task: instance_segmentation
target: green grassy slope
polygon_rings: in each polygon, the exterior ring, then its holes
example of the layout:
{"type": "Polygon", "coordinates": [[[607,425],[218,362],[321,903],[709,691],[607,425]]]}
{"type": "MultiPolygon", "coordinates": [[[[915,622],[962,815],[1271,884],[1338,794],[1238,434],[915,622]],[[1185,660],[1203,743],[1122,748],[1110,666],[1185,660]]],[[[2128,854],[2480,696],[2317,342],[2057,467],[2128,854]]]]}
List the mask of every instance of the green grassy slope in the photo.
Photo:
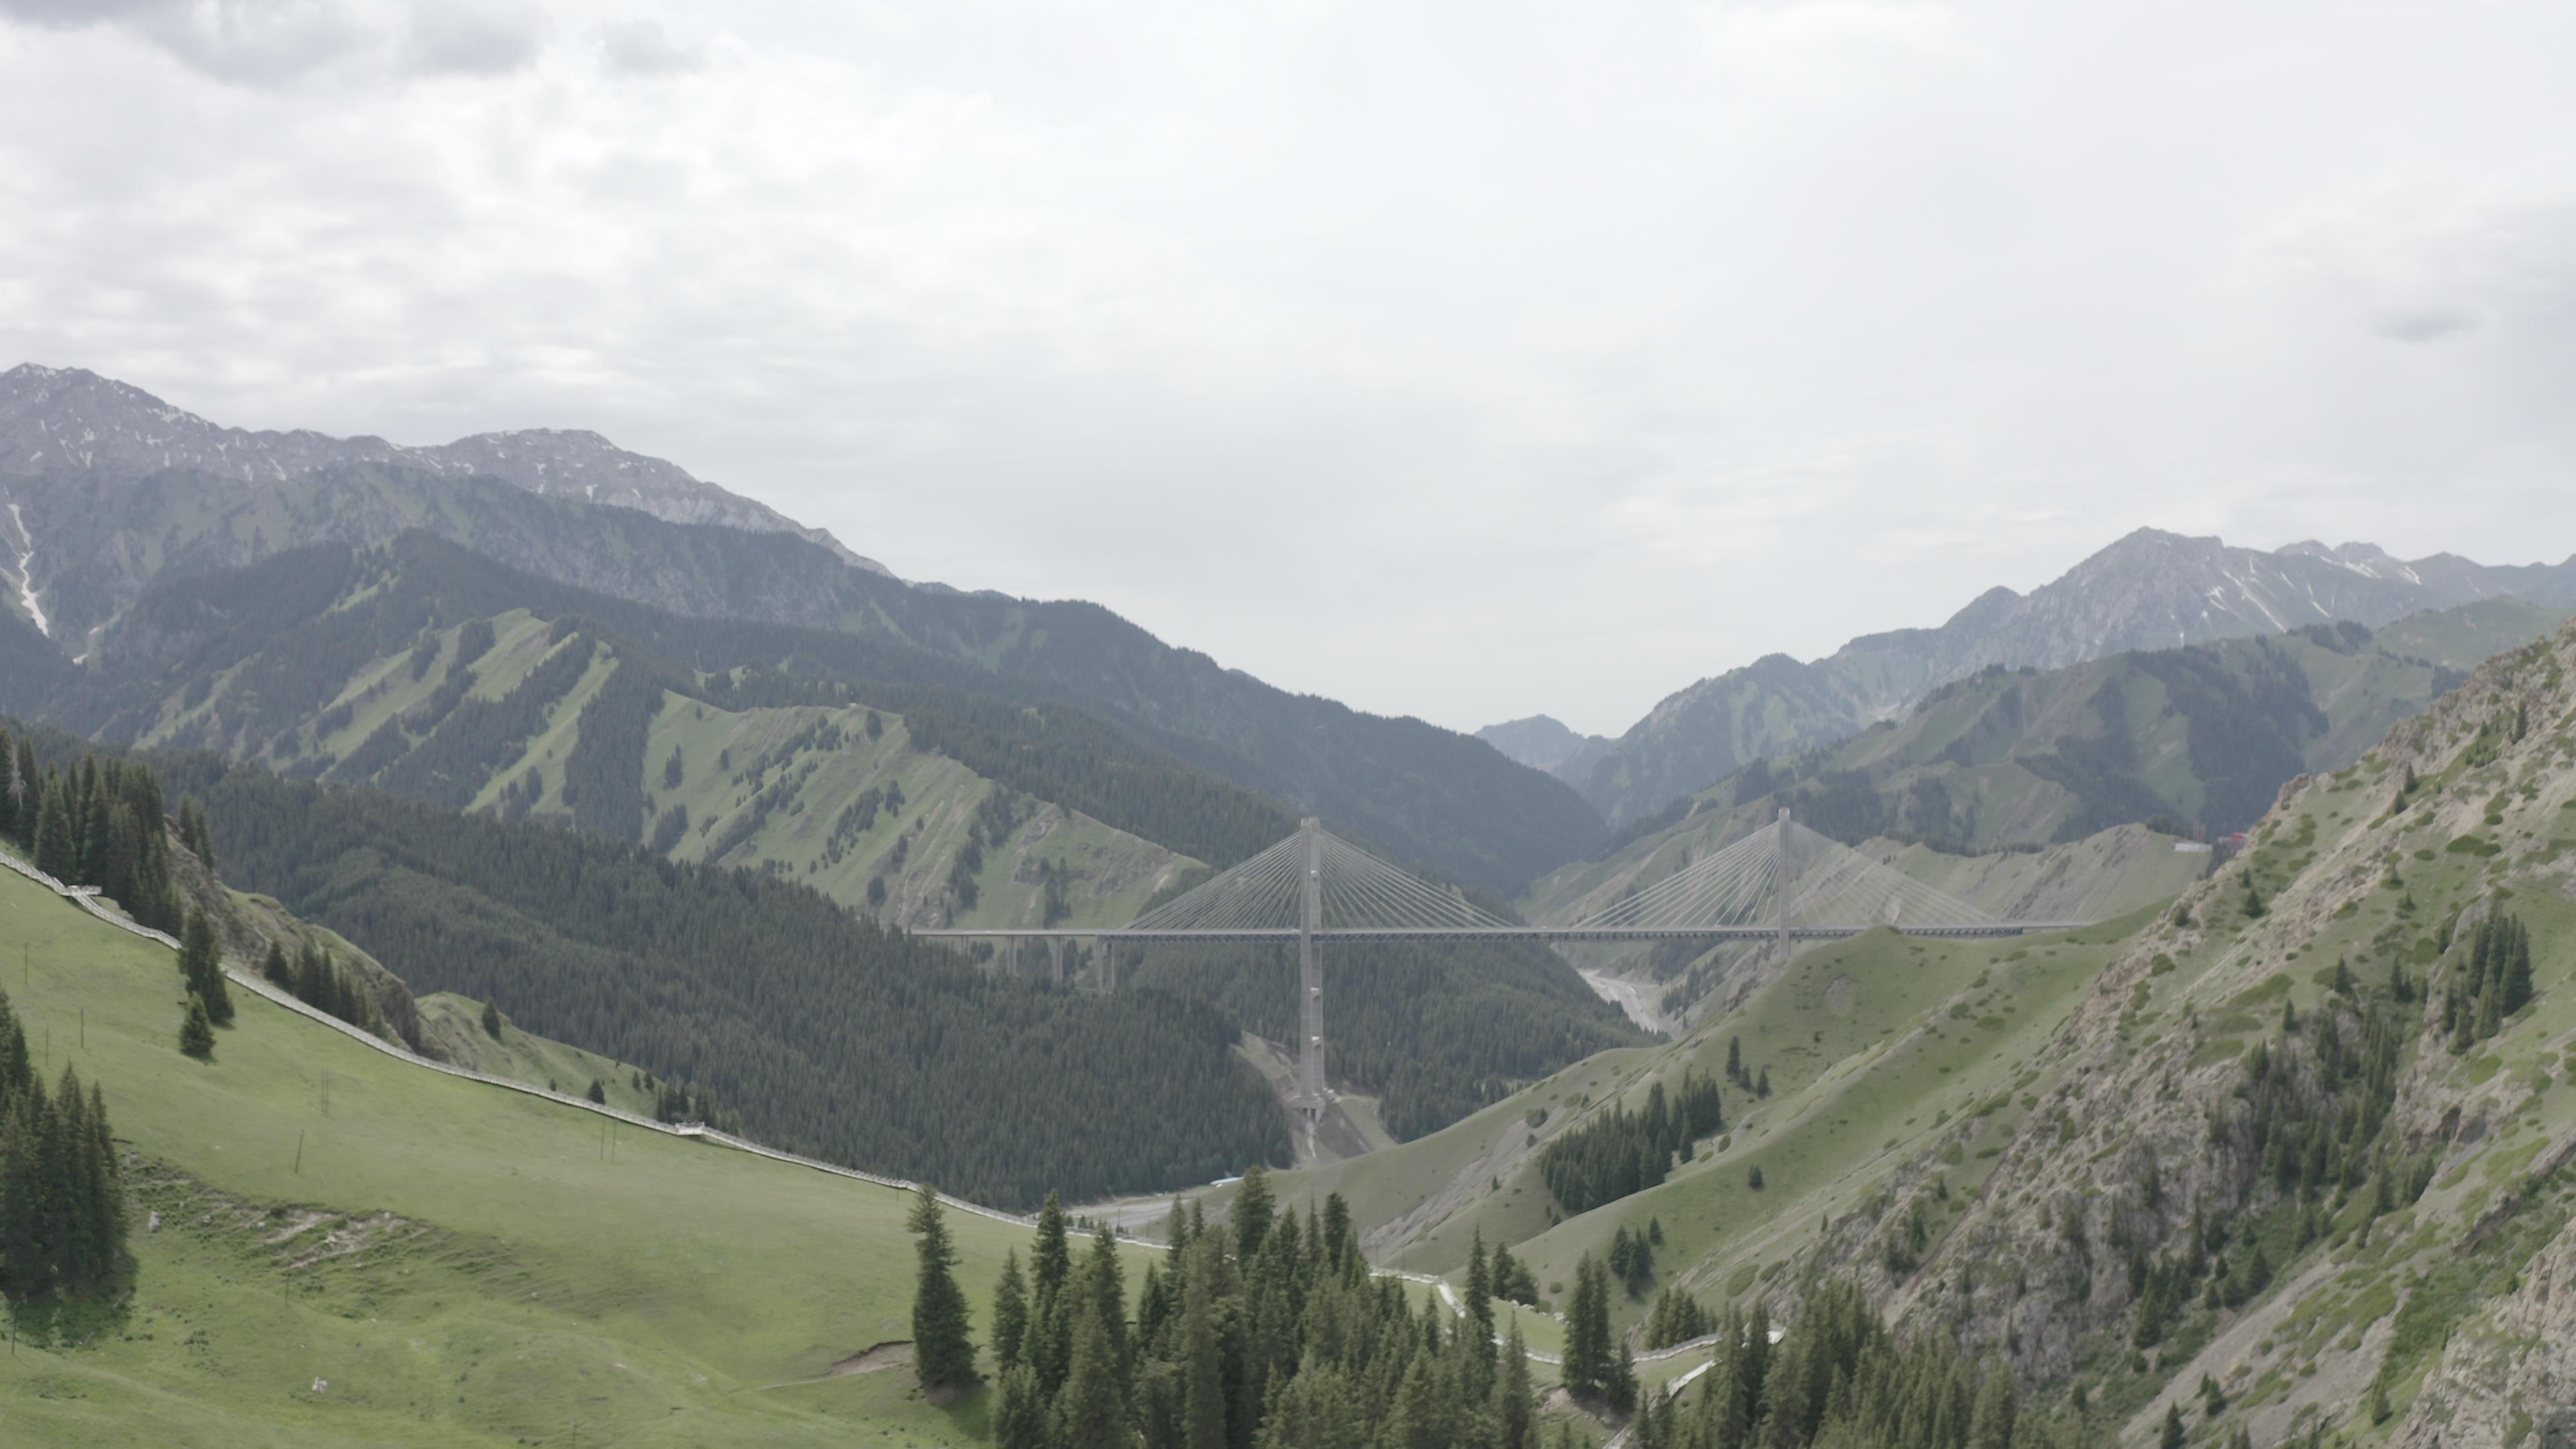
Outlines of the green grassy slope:
{"type": "Polygon", "coordinates": [[[416,999],[425,1054],[464,1069],[578,1096],[598,1081],[607,1106],[649,1117],[655,1112],[655,1096],[642,1085],[641,1070],[604,1056],[524,1031],[504,1015],[497,1039],[483,1024],[484,1003],[456,994],[439,991],[416,999]]]}
{"type": "MultiPolygon", "coordinates": [[[[1442,1133],[1364,1159],[1296,1175],[1296,1192],[1343,1191],[1378,1251],[1404,1266],[1448,1273],[1463,1263],[1470,1233],[1513,1244],[1543,1284],[1570,1283],[1576,1257],[1605,1248],[1615,1228],[1662,1224],[1661,1283],[1681,1283],[1713,1306],[1741,1294],[1816,1231],[1818,1213],[1850,1211],[1877,1191],[1883,1178],[1957,1123],[1974,1121],[1978,1134],[1997,1133],[2019,1117],[2035,1054],[2136,918],[2069,935],[1996,942],[1915,941],[1887,930],[1805,951],[1740,1009],[1711,1017],[1675,1044],[1597,1055],[1442,1133]],[[1536,1170],[1539,1149],[1616,1101],[1640,1109],[1652,1083],[1675,1087],[1685,1069],[1711,1076],[1722,1069],[1730,1039],[1739,1040],[1748,1072],[1769,1071],[1771,1098],[1724,1087],[1729,1124],[1661,1186],[1571,1219],[1561,1219],[1536,1170]],[[1759,1193],[1746,1185],[1755,1166],[1766,1178],[1759,1193]]],[[[1644,1300],[1623,1300],[1615,1316],[1625,1324],[1643,1317],[1644,1300]]],[[[1974,1186],[1976,1162],[1953,1171],[1953,1189],[1974,1186]]]]}
{"type": "MultiPolygon", "coordinates": [[[[768,870],[800,878],[848,907],[907,925],[1039,925],[1046,919],[1045,870],[1060,873],[1057,925],[1121,925],[1193,860],[1071,809],[1007,792],[1009,830],[982,843],[971,907],[951,879],[979,807],[1003,788],[944,754],[916,746],[901,716],[866,706],[746,706],[734,709],[664,691],[633,769],[645,796],[647,838],[675,859],[768,870]],[[851,807],[869,792],[899,791],[904,808],[867,811],[869,824],[859,829],[851,807]],[[685,766],[680,784],[669,785],[663,769],[676,751],[685,766]],[[863,722],[873,712],[882,732],[871,738],[863,722]]],[[[432,747],[465,622],[427,634],[420,668],[412,646],[361,661],[309,722],[257,744],[251,758],[281,771],[359,782],[392,778],[404,756],[432,747]],[[395,719],[413,722],[394,753],[360,753],[395,719]]],[[[475,763],[464,808],[572,822],[572,760],[582,744],[583,713],[620,670],[646,668],[604,649],[546,706],[543,722],[526,739],[475,763]]],[[[499,702],[551,656],[585,646],[524,609],[490,618],[494,642],[472,665],[464,701],[499,702]]],[[[137,743],[146,749],[199,739],[253,685],[234,669],[201,689],[186,686],[164,699],[137,743]]]]}
{"type": "Polygon", "coordinates": [[[670,695],[652,723],[645,752],[649,796],[657,813],[686,810],[689,825],[668,849],[673,858],[786,872],[849,906],[910,925],[1107,925],[1131,921],[1150,896],[1197,862],[1070,810],[1008,791],[942,754],[916,748],[902,716],[876,711],[880,736],[866,734],[867,707],[724,708],[670,695]],[[951,884],[981,810],[983,823],[1008,822],[999,833],[981,832],[972,906],[951,884]],[[1049,922],[1041,866],[1064,873],[1059,916],[1049,922]],[[680,784],[670,787],[663,770],[674,753],[683,761],[680,784]],[[885,903],[870,907],[872,881],[883,881],[885,903]],[[863,803],[901,798],[900,809],[863,803]]]}
{"type": "MultiPolygon", "coordinates": [[[[908,1334],[910,1274],[902,1194],[688,1140],[622,1128],[610,1163],[601,1116],[409,1066],[244,992],[211,1066],[175,1053],[174,963],[168,950],[106,926],[13,874],[0,874],[0,959],[32,1046],[103,1085],[135,1188],[137,1278],[130,1302],[108,1319],[65,1320],[50,1347],[26,1342],[0,1364],[0,1437],[31,1443],[307,1444],[846,1443],[862,1421],[872,1441],[969,1443],[980,1427],[980,1401],[941,1411],[922,1404],[900,1370],[828,1378],[833,1363],[908,1334]]],[[[1018,1229],[956,1212],[962,1278],[980,1293],[1018,1229]]]]}
{"type": "MultiPolygon", "coordinates": [[[[2576,1254],[2576,747],[2576,629],[2497,658],[2359,762],[2288,789],[2241,854],[2173,902],[2061,937],[1990,943],[1915,942],[1884,932],[1804,953],[1741,1005],[1667,1048],[1597,1057],[1443,1134],[1303,1179],[1305,1191],[1344,1181],[1381,1250],[1429,1270],[1454,1268],[1472,1229],[1509,1242],[1548,1287],[1621,1227],[1662,1226],[1654,1286],[1793,1316],[1821,1276],[1856,1280],[1900,1331],[1935,1332],[2009,1361],[2037,1405],[2086,1408],[2096,1442],[2153,1443],[2176,1406],[2190,1444],[2338,1440],[2352,1445],[2525,1442],[2562,1410],[2576,1373],[2576,1305],[2562,1291],[2576,1254]],[[1536,1178],[1533,1150],[1615,1096],[1637,1106],[1649,1080],[1720,1066],[1731,1038],[1774,1088],[1767,1101],[1729,1087],[1729,1120],[1660,1186],[1559,1222],[1536,1178]],[[2476,1037],[2450,1035],[2446,998],[2470,991],[2472,927],[2500,911],[2529,930],[2535,996],[2476,1037]],[[2187,1275],[2151,1327],[2144,1289],[2160,1273],[2187,1275]],[[2290,1084],[2277,1114],[2258,1108],[2261,1081],[2290,1084]],[[2388,1066],[2364,1071],[2359,1053],[2384,1049],[2388,1066]]],[[[1647,1310],[1641,1299],[1617,1309],[1632,1328],[1647,1310]]]]}

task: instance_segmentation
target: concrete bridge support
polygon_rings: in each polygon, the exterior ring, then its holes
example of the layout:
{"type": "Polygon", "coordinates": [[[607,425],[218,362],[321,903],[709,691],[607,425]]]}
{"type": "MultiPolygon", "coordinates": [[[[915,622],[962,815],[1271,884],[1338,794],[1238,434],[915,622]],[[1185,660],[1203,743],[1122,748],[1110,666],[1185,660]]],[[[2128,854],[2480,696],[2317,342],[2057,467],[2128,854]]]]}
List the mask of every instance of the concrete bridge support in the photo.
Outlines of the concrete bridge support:
{"type": "Polygon", "coordinates": [[[1322,930],[1322,840],[1319,820],[1311,817],[1301,820],[1304,871],[1300,895],[1299,957],[1301,1018],[1298,1069],[1298,1091],[1295,1105],[1310,1124],[1320,1119],[1327,1101],[1324,1056],[1321,944],[1317,934],[1322,930]]]}
{"type": "Polygon", "coordinates": [[[1790,924],[1791,899],[1795,873],[1790,832],[1791,815],[1789,809],[1784,806],[1779,808],[1775,824],[1774,847],[1777,882],[1777,949],[1779,961],[1785,965],[1789,958],[1791,949],[1790,924]]]}

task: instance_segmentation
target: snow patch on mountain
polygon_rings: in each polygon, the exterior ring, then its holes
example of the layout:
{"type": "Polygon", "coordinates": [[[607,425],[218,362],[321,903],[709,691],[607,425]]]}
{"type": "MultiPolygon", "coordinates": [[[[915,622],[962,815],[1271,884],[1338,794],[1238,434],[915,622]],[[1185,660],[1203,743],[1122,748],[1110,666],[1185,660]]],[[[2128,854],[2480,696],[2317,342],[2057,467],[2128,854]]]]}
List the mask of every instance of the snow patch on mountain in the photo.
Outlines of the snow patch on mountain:
{"type": "Polygon", "coordinates": [[[51,638],[51,627],[32,582],[32,559],[34,555],[34,542],[19,504],[13,501],[9,506],[9,513],[18,533],[18,585],[21,605],[39,632],[51,638]]]}

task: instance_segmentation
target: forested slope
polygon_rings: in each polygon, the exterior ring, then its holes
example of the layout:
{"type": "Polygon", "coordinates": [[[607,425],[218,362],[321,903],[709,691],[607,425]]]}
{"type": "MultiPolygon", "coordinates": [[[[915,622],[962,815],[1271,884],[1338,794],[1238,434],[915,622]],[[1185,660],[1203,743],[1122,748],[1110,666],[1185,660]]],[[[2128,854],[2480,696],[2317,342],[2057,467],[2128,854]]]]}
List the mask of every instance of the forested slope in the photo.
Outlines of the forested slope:
{"type": "MultiPolygon", "coordinates": [[[[1446,1125],[1573,1060],[1644,1039],[1615,1008],[1596,997],[1558,955],[1541,944],[1491,942],[1467,944],[1356,943],[1327,946],[1327,1067],[1331,1078],[1379,1095],[1383,1123],[1399,1139],[1414,1138],[1446,1125]]],[[[1298,971],[1293,947],[1260,945],[1153,946],[1138,949],[1142,962],[1126,978],[1214,1002],[1249,1030],[1273,1041],[1296,1041],[1298,971]]]]}
{"type": "Polygon", "coordinates": [[[527,1028],[713,1090],[753,1135],[875,1170],[936,1180],[996,1203],[1030,1205],[1051,1189],[1077,1196],[1170,1187],[1286,1156],[1286,1135],[1265,1087],[1232,1054],[1234,1027],[1212,1008],[1155,990],[1099,998],[988,978],[946,952],[855,918],[800,883],[655,859],[638,847],[527,823],[458,815],[373,793],[302,784],[199,756],[163,768],[206,800],[228,875],[359,941],[414,988],[494,1000],[527,1028]]]}
{"type": "Polygon", "coordinates": [[[1669,1048],[1596,1057],[1426,1140],[1301,1177],[1289,1196],[1344,1190],[1372,1249],[1431,1267],[1462,1264],[1476,1233],[1508,1243],[1553,1304],[1592,1260],[1626,1263],[1612,1322],[1640,1347],[1682,1323],[1737,1324],[1677,1419],[1710,1427],[1669,1443],[1716,1446],[1729,1411],[1765,1443],[1806,1441],[1764,1421],[1818,1412],[1766,1374],[1760,1325],[1842,1314],[1854,1293],[1898,1334],[2010,1370],[2024,1409],[2050,1410],[2083,1443],[2510,1445],[2576,1431],[2576,1326],[2562,1276],[2576,1260],[2576,1097],[2563,1052],[2576,1007],[2576,629],[2493,660],[2353,765],[2288,781],[2240,854],[2166,906],[2080,933],[1996,943],[1911,941],[1886,931],[1801,954],[1783,974],[1669,1048]],[[1566,1202],[1546,1176],[1550,1144],[1588,1140],[1715,1074],[1724,1116],[1604,1202],[1591,1178],[1566,1202]]]}

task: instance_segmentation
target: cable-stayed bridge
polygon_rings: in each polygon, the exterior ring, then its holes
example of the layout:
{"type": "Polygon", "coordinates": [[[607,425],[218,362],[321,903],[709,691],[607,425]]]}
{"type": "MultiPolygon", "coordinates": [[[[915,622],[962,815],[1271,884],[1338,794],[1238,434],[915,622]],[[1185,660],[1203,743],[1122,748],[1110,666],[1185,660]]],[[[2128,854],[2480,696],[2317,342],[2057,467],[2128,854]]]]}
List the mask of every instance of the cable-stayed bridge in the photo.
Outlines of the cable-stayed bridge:
{"type": "Polygon", "coordinates": [[[1420,879],[1323,830],[1318,819],[1305,819],[1298,832],[1119,928],[959,928],[918,930],[919,936],[1047,942],[1061,980],[1061,941],[1086,938],[1102,944],[1102,985],[1113,988],[1115,947],[1126,944],[1295,942],[1299,950],[1301,1019],[1297,1105],[1312,1119],[1325,1106],[1322,945],[1334,942],[1772,940],[1784,959],[1797,940],[1846,938],[1884,925],[1917,936],[1990,937],[2072,929],[2090,922],[2005,920],[1974,907],[1793,821],[1784,808],[1774,823],[1559,925],[1509,922],[1453,889],[1420,879]]]}

